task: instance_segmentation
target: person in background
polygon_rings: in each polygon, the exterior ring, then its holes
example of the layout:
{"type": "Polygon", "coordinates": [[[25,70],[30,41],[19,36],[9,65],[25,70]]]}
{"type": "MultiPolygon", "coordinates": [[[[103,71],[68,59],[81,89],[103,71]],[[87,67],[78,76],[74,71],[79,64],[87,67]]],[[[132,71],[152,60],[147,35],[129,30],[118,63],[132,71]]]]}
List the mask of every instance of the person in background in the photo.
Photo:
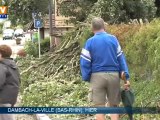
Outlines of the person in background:
{"type": "MultiPolygon", "coordinates": [[[[86,41],[85,47],[82,50],[80,60],[80,64],[82,76],[82,79],[90,83],[89,100],[92,101],[95,107],[104,107],[106,103],[106,96],[110,107],[117,107],[119,104],[121,99],[120,98],[120,76],[121,72],[125,72],[127,83],[125,83],[125,88],[128,89],[130,84],[129,79],[129,74],[127,65],[124,54],[118,41],[116,37],[106,32],[105,33],[105,28],[103,19],[101,18],[94,18],[92,21],[92,29],[94,33],[94,36],[90,38],[86,41]]],[[[103,114],[97,114],[96,116],[96,120],[105,120],[105,115],[103,114]]],[[[110,116],[112,120],[119,120],[119,115],[117,114],[111,114],[110,116]]]]}
{"type": "Polygon", "coordinates": [[[17,54],[18,57],[26,57],[27,56],[27,52],[26,54],[25,49],[22,49],[18,51],[17,54]]]}
{"type": "MultiPolygon", "coordinates": [[[[10,57],[12,53],[12,51],[10,47],[6,45],[0,45],[0,107],[13,107],[15,104],[16,103],[19,90],[20,81],[20,77],[18,69],[15,63],[10,57]]],[[[14,119],[13,115],[9,114],[0,114],[0,120],[14,120],[14,119]]]]}

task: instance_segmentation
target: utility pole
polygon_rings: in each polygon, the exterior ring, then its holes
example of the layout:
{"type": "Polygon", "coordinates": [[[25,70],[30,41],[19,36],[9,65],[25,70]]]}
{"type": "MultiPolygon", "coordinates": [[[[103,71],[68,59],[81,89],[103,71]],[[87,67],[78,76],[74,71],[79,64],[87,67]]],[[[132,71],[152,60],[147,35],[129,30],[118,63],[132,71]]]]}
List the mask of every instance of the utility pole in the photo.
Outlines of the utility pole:
{"type": "Polygon", "coordinates": [[[50,48],[53,48],[54,44],[53,33],[53,22],[52,24],[53,20],[53,16],[52,18],[53,10],[53,0],[49,0],[49,22],[50,36],[50,48]]]}

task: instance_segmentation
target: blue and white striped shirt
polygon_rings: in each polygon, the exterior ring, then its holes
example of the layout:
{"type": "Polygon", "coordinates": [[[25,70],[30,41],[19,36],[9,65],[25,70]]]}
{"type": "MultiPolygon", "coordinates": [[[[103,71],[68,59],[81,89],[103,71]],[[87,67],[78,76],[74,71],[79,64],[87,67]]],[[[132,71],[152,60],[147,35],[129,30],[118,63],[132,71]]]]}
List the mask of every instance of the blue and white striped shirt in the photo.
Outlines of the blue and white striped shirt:
{"type": "Polygon", "coordinates": [[[122,73],[120,72],[124,71],[126,75],[126,79],[129,79],[129,75],[128,68],[123,51],[122,52],[121,47],[116,37],[112,35],[105,32],[98,32],[92,37],[88,39],[86,43],[84,48],[82,49],[80,63],[82,76],[83,80],[88,81],[89,81],[92,73],[99,72],[117,72],[122,73]]]}

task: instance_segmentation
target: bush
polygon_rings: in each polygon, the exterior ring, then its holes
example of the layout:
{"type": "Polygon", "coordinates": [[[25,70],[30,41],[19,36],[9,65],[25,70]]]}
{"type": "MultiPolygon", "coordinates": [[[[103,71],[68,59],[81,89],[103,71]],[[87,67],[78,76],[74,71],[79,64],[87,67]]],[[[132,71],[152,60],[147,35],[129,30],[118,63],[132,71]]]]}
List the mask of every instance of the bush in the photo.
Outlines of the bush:
{"type": "Polygon", "coordinates": [[[24,47],[25,50],[27,54],[33,56],[34,57],[38,57],[38,51],[37,42],[27,41],[24,47]]]}
{"type": "Polygon", "coordinates": [[[43,54],[49,51],[50,49],[50,38],[48,38],[50,37],[46,38],[43,40],[41,40],[41,54],[43,54]]]}
{"type": "Polygon", "coordinates": [[[155,20],[150,23],[141,27],[141,29],[132,37],[130,39],[126,44],[127,44],[125,51],[128,59],[130,68],[131,68],[133,73],[139,78],[137,79],[148,79],[150,80],[156,78],[156,80],[159,76],[160,68],[159,62],[160,62],[160,41],[160,28],[159,26],[160,20],[155,20]]]}
{"type": "MultiPolygon", "coordinates": [[[[35,42],[29,41],[25,44],[25,50],[28,55],[32,55],[34,57],[38,57],[38,48],[39,50],[38,45],[38,41],[35,42]]],[[[50,49],[50,39],[48,38],[43,39],[45,40],[41,40],[41,54],[43,54],[49,51],[50,49]]]]}
{"type": "Polygon", "coordinates": [[[0,22],[0,34],[2,34],[3,23],[2,25],[0,22]]]}

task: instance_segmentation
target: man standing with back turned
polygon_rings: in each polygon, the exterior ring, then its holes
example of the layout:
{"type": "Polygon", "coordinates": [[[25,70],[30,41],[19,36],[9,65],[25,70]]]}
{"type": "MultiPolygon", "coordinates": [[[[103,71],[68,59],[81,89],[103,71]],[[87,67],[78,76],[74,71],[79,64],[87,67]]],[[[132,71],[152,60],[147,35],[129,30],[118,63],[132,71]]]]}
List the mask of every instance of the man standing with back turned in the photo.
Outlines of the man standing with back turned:
{"type": "MultiPolygon", "coordinates": [[[[84,81],[86,81],[90,82],[90,88],[89,100],[93,102],[94,106],[99,107],[104,107],[106,103],[106,101],[108,101],[110,107],[116,107],[119,105],[120,101],[120,77],[119,77],[122,72],[125,72],[127,83],[124,85],[127,90],[130,84],[129,81],[129,74],[127,65],[124,54],[116,37],[113,35],[106,33],[105,30],[104,22],[102,18],[94,18],[92,21],[92,29],[94,33],[94,36],[88,39],[86,43],[84,48],[82,49],[80,62],[82,77],[84,81]],[[107,100],[106,99],[107,96],[107,100]]],[[[96,120],[105,120],[105,115],[103,114],[97,114],[96,116],[96,120]]],[[[117,114],[111,114],[111,119],[114,120],[119,120],[119,115],[117,114]]]]}

